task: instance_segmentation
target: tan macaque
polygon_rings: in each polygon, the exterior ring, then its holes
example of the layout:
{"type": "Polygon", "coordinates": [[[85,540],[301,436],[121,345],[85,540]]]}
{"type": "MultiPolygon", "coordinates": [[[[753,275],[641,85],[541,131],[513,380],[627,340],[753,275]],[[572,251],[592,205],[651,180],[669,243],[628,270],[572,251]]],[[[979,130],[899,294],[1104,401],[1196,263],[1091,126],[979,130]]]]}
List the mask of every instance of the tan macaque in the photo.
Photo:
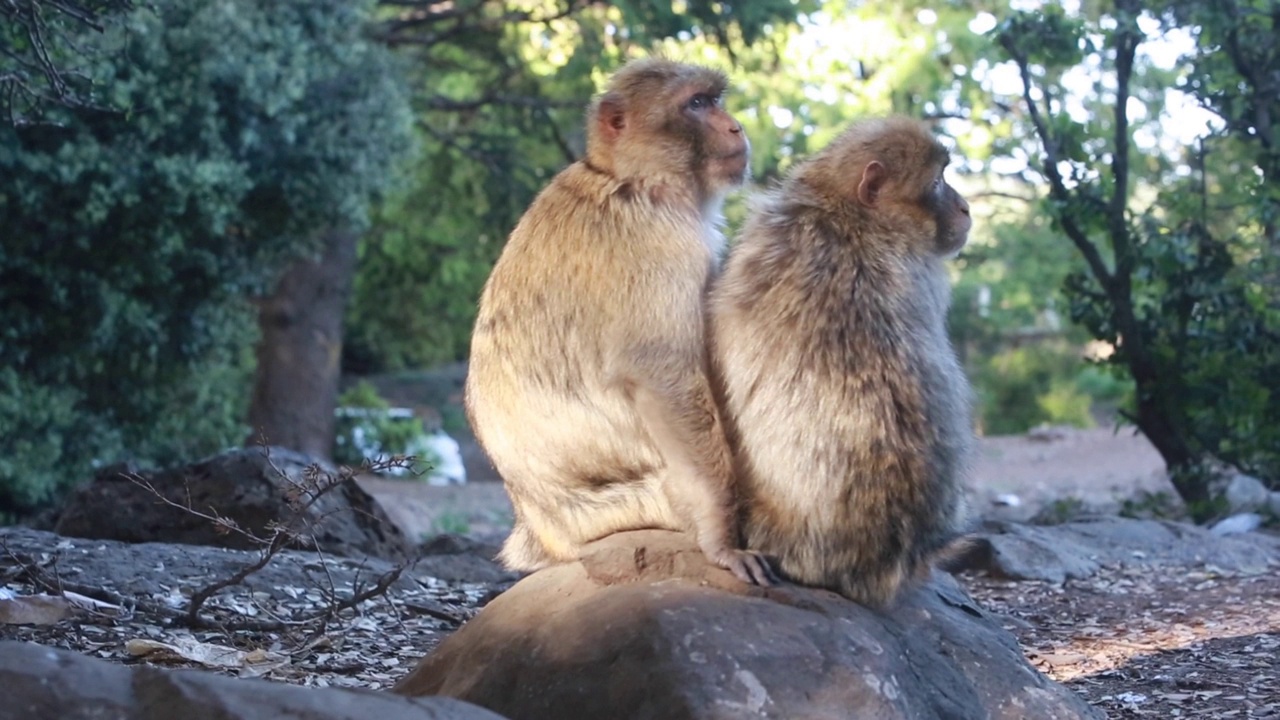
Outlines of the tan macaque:
{"type": "Polygon", "coordinates": [[[771,572],[759,555],[741,550],[732,487],[732,459],[708,380],[705,335],[705,291],[721,250],[720,210],[725,194],[742,183],[748,173],[749,144],[739,123],[721,107],[726,78],[716,71],[659,59],[630,62],[615,75],[587,112],[587,155],[558,174],[534,201],[513,232],[484,289],[472,341],[465,407],[478,439],[496,466],[515,509],[515,525],[498,558],[510,569],[529,571],[577,558],[581,545],[618,531],[660,527],[691,533],[708,559],[747,582],[769,584],[771,572]]]}
{"type": "Polygon", "coordinates": [[[943,178],[949,154],[923,124],[904,118],[860,121],[796,169],[754,208],[709,300],[709,329],[715,379],[738,470],[746,547],[762,552],[781,575],[802,584],[826,587],[873,608],[889,606],[906,580],[926,573],[932,557],[958,536],[963,519],[962,483],[971,444],[970,391],[944,328],[950,292],[944,261],[964,246],[971,224],[968,205],[943,178]]]}

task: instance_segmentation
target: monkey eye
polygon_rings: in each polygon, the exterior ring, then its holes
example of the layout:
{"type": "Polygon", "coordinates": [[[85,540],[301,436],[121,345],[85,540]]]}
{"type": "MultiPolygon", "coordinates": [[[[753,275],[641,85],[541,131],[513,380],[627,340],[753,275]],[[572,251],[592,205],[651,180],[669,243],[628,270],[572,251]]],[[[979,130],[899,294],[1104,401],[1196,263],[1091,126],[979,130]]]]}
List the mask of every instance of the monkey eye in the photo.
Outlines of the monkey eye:
{"type": "Polygon", "coordinates": [[[691,97],[687,104],[688,109],[696,111],[707,109],[715,104],[714,100],[711,96],[704,93],[699,93],[691,97]]]}

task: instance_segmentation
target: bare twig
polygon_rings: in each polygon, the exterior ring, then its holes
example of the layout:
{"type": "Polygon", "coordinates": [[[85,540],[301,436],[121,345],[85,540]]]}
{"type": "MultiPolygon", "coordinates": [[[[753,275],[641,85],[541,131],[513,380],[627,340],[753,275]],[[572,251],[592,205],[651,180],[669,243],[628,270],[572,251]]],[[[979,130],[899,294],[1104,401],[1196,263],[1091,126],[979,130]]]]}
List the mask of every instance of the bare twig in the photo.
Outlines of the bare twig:
{"type": "MultiPolygon", "coordinates": [[[[135,473],[122,475],[166,505],[209,522],[221,533],[235,533],[258,547],[258,558],[228,576],[204,585],[192,593],[181,619],[187,626],[232,629],[276,630],[331,619],[365,601],[383,594],[399,579],[408,563],[403,563],[384,573],[369,587],[354,586],[349,597],[341,597],[328,566],[328,562],[316,537],[316,524],[324,519],[324,514],[317,521],[308,514],[321,497],[354,478],[358,471],[344,465],[332,473],[314,463],[306,467],[300,480],[295,480],[271,458],[269,446],[263,445],[263,452],[266,464],[283,482],[290,517],[267,525],[268,534],[264,536],[240,525],[214,508],[199,510],[194,507],[189,488],[184,488],[184,500],[176,501],[166,496],[147,479],[135,473]],[[200,613],[209,600],[221,590],[242,584],[249,577],[267,567],[280,552],[291,544],[299,544],[303,537],[310,539],[305,544],[317,552],[328,586],[321,590],[328,604],[321,611],[294,618],[274,618],[268,621],[241,619],[231,622],[218,622],[204,618],[200,613]]],[[[411,465],[414,458],[399,455],[365,461],[359,471],[372,473],[411,465]]]]}
{"type": "Polygon", "coordinates": [[[42,104],[55,104],[73,108],[108,109],[93,102],[73,84],[71,80],[87,80],[86,76],[78,71],[60,66],[56,55],[84,55],[83,50],[75,46],[69,34],[56,32],[56,18],[67,18],[74,24],[96,32],[104,32],[104,16],[125,12],[134,6],[133,0],[3,0],[0,4],[0,54],[11,62],[12,68],[0,75],[0,101],[9,123],[16,125],[28,124],[32,119],[21,114],[23,110],[37,112],[42,104]]]}

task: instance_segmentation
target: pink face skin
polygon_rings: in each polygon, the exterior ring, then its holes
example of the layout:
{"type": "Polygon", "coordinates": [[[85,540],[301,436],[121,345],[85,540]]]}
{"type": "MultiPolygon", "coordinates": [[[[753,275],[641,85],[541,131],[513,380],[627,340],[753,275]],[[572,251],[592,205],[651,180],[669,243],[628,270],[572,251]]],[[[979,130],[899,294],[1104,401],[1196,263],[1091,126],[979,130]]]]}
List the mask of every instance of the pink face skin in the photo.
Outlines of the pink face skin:
{"type": "Polygon", "coordinates": [[[933,206],[937,211],[938,234],[937,240],[939,253],[949,255],[958,251],[965,245],[972,223],[969,205],[959,193],[947,183],[943,177],[944,168],[940,168],[930,192],[933,206]]]}

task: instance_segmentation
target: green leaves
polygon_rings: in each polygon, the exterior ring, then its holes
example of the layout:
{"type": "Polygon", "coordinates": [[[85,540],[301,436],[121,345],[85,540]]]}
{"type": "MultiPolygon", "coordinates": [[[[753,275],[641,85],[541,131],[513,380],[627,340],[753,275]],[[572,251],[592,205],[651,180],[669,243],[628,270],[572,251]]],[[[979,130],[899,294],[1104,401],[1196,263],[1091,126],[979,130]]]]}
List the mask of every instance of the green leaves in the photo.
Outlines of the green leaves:
{"type": "Polygon", "coordinates": [[[1079,16],[1069,17],[1059,4],[1046,4],[1041,10],[1012,13],[992,31],[996,39],[1012,58],[1054,70],[1058,70],[1078,64],[1086,52],[1097,52],[1092,42],[1087,36],[1085,23],[1079,16]]]}
{"type": "MultiPolygon", "coordinates": [[[[244,297],[269,282],[283,259],[312,250],[309,238],[327,226],[364,227],[368,202],[389,188],[400,159],[413,155],[407,98],[390,54],[365,38],[363,26],[369,5],[336,0],[287,0],[266,4],[240,0],[160,0],[125,15],[118,27],[76,38],[92,61],[93,78],[119,112],[71,108],[52,111],[61,126],[0,127],[0,173],[8,182],[0,210],[4,241],[0,257],[0,315],[11,319],[0,333],[0,364],[17,375],[10,388],[65,387],[59,402],[72,406],[78,419],[115,428],[121,444],[49,461],[70,478],[84,479],[90,461],[111,461],[120,450],[144,460],[166,462],[213,450],[244,438],[243,413],[255,323],[244,297]]],[[[0,487],[17,480],[0,473],[0,487]]]]}

